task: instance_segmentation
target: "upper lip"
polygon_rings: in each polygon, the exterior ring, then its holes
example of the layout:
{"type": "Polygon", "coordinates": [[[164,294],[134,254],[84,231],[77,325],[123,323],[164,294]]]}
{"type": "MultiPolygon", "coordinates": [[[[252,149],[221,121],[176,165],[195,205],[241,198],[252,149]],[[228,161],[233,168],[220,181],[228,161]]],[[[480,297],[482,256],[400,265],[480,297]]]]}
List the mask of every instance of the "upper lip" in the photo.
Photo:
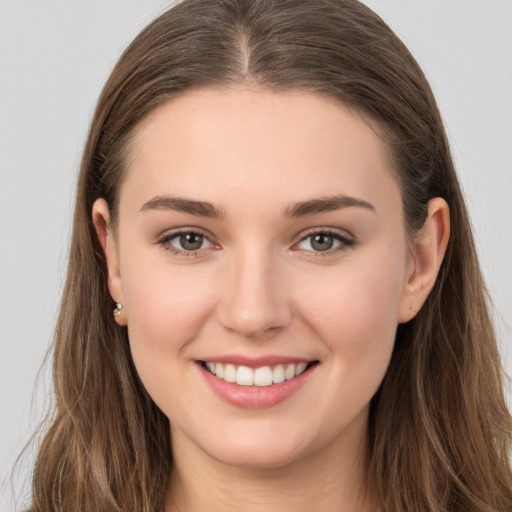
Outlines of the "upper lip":
{"type": "Polygon", "coordinates": [[[251,357],[243,355],[231,354],[212,356],[198,360],[200,361],[227,364],[232,364],[236,366],[244,366],[252,368],[256,368],[266,366],[275,366],[281,364],[288,364],[309,363],[314,361],[314,359],[309,359],[297,357],[289,356],[271,355],[255,357],[251,357]]]}

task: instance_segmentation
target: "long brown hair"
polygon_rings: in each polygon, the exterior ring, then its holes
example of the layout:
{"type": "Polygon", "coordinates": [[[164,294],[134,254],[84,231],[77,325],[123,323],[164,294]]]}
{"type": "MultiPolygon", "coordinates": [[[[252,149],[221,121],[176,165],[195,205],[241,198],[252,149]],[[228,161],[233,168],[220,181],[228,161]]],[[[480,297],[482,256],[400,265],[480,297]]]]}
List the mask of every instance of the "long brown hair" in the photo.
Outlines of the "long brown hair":
{"type": "Polygon", "coordinates": [[[428,200],[440,196],[450,204],[451,238],[435,287],[417,317],[398,328],[394,352],[386,376],[370,407],[368,488],[386,512],[457,511],[503,512],[512,509],[512,474],[509,461],[512,423],[504,401],[500,361],[468,217],[452,162],[445,132],[431,89],[412,55],[379,16],[355,0],[185,0],[148,25],[124,52],[103,89],[91,125],[80,170],[67,279],[55,335],[54,362],[55,410],[38,455],[34,473],[32,510],[41,512],[79,510],[161,512],[172,460],[168,421],[143,388],[132,361],[125,333],[112,319],[113,302],[107,290],[105,261],[91,220],[92,203],[99,197],[105,198],[115,219],[127,145],[135,127],[158,106],[191,88],[250,84],[275,91],[302,90],[328,96],[360,112],[380,126],[391,151],[396,179],[401,187],[407,232],[413,234],[424,222],[428,200]]]}

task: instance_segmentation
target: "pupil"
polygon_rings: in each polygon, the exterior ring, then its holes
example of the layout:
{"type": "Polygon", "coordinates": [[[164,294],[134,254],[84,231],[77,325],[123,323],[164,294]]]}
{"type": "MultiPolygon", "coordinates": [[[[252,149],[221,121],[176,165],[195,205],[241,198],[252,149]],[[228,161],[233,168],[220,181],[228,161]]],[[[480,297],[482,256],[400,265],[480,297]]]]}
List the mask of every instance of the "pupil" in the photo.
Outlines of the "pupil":
{"type": "Polygon", "coordinates": [[[312,241],[312,245],[315,250],[321,251],[325,251],[331,249],[333,245],[333,236],[326,234],[318,234],[313,237],[312,241]]]}
{"type": "Polygon", "coordinates": [[[180,243],[183,248],[187,250],[195,250],[199,249],[202,245],[203,241],[203,236],[198,234],[190,233],[180,235],[180,243]]]}

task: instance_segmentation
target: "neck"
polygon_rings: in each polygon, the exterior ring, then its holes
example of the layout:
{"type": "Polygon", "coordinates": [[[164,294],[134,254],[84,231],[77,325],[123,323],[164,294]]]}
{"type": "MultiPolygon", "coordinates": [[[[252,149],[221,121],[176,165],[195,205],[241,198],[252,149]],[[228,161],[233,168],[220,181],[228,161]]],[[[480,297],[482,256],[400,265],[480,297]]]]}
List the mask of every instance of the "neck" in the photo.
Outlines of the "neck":
{"type": "MultiPolygon", "coordinates": [[[[232,467],[210,457],[180,432],[172,430],[174,467],[170,480],[166,512],[227,512],[243,510],[247,512],[295,512],[299,510],[321,510],[325,512],[375,512],[379,509],[370,504],[371,500],[365,495],[366,457],[366,437],[343,436],[346,442],[336,439],[313,454],[306,455],[283,466],[267,468],[255,467],[232,467]]],[[[366,429],[355,428],[353,432],[360,432],[366,429]]]]}

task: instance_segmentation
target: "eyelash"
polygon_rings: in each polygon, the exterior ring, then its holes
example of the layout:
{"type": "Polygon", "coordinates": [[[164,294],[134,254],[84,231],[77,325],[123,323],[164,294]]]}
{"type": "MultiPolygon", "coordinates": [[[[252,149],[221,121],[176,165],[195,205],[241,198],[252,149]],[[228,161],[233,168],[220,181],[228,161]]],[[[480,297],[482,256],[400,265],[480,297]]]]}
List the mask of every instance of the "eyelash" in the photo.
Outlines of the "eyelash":
{"type": "Polygon", "coordinates": [[[349,248],[354,245],[355,241],[343,235],[338,231],[332,229],[326,228],[316,228],[305,235],[301,239],[295,246],[316,235],[326,235],[330,236],[336,241],[341,242],[339,246],[335,248],[322,251],[304,250],[314,257],[325,257],[330,256],[341,253],[349,248]]]}
{"type": "Polygon", "coordinates": [[[189,257],[195,257],[199,256],[201,252],[206,249],[190,250],[181,250],[174,247],[169,243],[182,235],[200,235],[206,240],[215,248],[215,244],[211,241],[209,236],[201,230],[197,228],[190,228],[188,229],[182,229],[165,235],[158,239],[156,243],[161,246],[167,251],[175,255],[189,257]]]}
{"type": "MultiPolygon", "coordinates": [[[[302,250],[309,253],[315,257],[319,256],[322,257],[331,256],[346,250],[355,244],[355,241],[341,234],[335,230],[326,228],[315,229],[306,234],[293,246],[295,247],[310,238],[316,235],[327,235],[333,237],[336,241],[341,242],[339,246],[333,249],[328,249],[324,251],[302,250]]],[[[193,257],[199,256],[202,251],[207,249],[189,250],[180,250],[172,246],[170,242],[180,236],[189,234],[202,236],[206,240],[214,247],[216,246],[210,239],[208,235],[198,228],[192,229],[184,229],[167,234],[158,239],[156,243],[161,246],[167,251],[178,256],[193,257]]]]}

